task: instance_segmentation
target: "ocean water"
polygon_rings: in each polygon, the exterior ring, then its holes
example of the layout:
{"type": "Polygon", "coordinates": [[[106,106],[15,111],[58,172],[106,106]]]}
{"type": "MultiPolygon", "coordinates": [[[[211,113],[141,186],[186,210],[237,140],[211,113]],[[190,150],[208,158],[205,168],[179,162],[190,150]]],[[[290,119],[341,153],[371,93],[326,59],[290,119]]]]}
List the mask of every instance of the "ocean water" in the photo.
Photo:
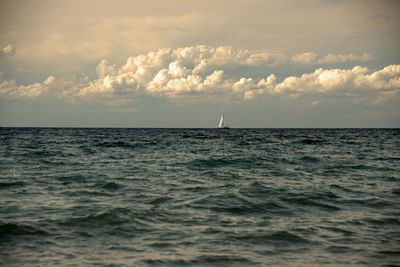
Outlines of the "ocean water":
{"type": "Polygon", "coordinates": [[[0,266],[322,266],[394,266],[400,263],[400,129],[394,129],[98,129],[62,128],[0,128],[0,266]]]}

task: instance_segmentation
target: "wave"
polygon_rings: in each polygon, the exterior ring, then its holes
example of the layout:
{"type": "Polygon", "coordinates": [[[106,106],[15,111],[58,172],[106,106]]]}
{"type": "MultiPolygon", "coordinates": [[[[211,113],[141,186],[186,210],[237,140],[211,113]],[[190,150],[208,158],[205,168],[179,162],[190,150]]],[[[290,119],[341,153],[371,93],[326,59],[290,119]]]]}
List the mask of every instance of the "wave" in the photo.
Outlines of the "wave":
{"type": "Polygon", "coordinates": [[[86,197],[90,198],[97,197],[110,197],[114,196],[114,192],[110,191],[112,190],[107,190],[87,189],[71,189],[61,192],[66,196],[75,197],[80,201],[82,201],[86,199],[86,197]]]}
{"type": "Polygon", "coordinates": [[[264,200],[262,199],[270,198],[276,196],[280,196],[284,195],[289,191],[285,188],[278,188],[270,186],[266,186],[268,185],[259,181],[256,181],[240,188],[238,192],[243,196],[253,199],[259,199],[264,200]]]}
{"type": "Polygon", "coordinates": [[[57,174],[56,179],[60,181],[65,185],[73,183],[85,183],[88,179],[88,175],[86,175],[82,173],[68,173],[66,174],[58,175],[57,174]]]}
{"type": "Polygon", "coordinates": [[[15,187],[26,186],[26,183],[21,181],[17,181],[15,182],[0,182],[0,189],[7,189],[11,187],[15,187]]]}
{"type": "Polygon", "coordinates": [[[316,157],[305,155],[307,156],[302,156],[304,157],[300,158],[301,161],[306,162],[315,163],[319,163],[320,161],[321,160],[316,157]]]}
{"type": "Polygon", "coordinates": [[[129,210],[122,208],[118,208],[111,210],[107,211],[93,214],[89,214],[84,216],[69,218],[59,222],[60,225],[71,226],[83,226],[92,227],[106,225],[113,225],[111,226],[120,225],[126,223],[130,221],[126,214],[129,214],[129,210]]]}
{"type": "Polygon", "coordinates": [[[352,206],[360,206],[372,208],[381,208],[390,207],[393,205],[392,202],[385,200],[384,200],[377,198],[371,197],[367,198],[363,197],[365,198],[356,198],[346,199],[339,201],[342,204],[344,204],[352,206]]]}
{"type": "Polygon", "coordinates": [[[205,140],[216,139],[220,138],[219,136],[208,133],[204,134],[200,133],[199,134],[195,134],[191,133],[192,134],[185,134],[181,135],[181,138],[186,139],[196,139],[205,140]]]}
{"type": "Polygon", "coordinates": [[[332,232],[338,233],[344,236],[350,236],[354,234],[354,232],[352,231],[337,227],[331,226],[323,226],[321,227],[320,225],[320,228],[331,231],[332,232]]]}
{"type": "Polygon", "coordinates": [[[162,197],[156,197],[151,199],[147,201],[145,201],[145,203],[155,205],[160,205],[165,203],[171,200],[172,200],[172,198],[164,196],[160,196],[162,197]]]}
{"type": "Polygon", "coordinates": [[[323,193],[299,195],[295,194],[294,195],[290,194],[287,195],[280,198],[284,202],[292,205],[296,205],[300,209],[308,207],[313,207],[329,211],[338,211],[342,209],[342,208],[336,205],[332,204],[334,202],[331,200],[338,198],[335,194],[331,192],[326,192],[328,193],[323,193]]]}
{"type": "Polygon", "coordinates": [[[186,163],[185,165],[190,169],[200,170],[205,169],[223,167],[229,166],[233,166],[243,168],[263,167],[265,163],[264,159],[260,157],[256,157],[254,158],[214,158],[198,159],[192,160],[186,163]]]}
{"type": "Polygon", "coordinates": [[[239,256],[233,255],[203,255],[190,259],[145,259],[141,261],[144,265],[159,266],[211,266],[244,266],[255,265],[259,264],[259,263],[250,259],[246,257],[239,256]]]}
{"type": "Polygon", "coordinates": [[[188,202],[184,202],[184,206],[196,209],[202,210],[206,209],[214,212],[221,213],[227,213],[235,215],[259,214],[271,214],[275,213],[284,214],[289,212],[287,208],[276,201],[262,198],[249,198],[244,195],[240,193],[224,193],[217,195],[206,195],[201,197],[195,198],[188,202]]]}
{"type": "Polygon", "coordinates": [[[294,143],[304,144],[308,145],[321,144],[326,143],[326,141],[321,139],[313,139],[305,138],[307,139],[303,139],[294,141],[294,143]]]}
{"type": "Polygon", "coordinates": [[[387,218],[374,219],[370,218],[364,219],[363,221],[369,224],[380,225],[395,225],[399,226],[400,225],[400,221],[398,218],[390,217],[389,217],[387,218]]]}
{"type": "Polygon", "coordinates": [[[398,189],[392,189],[391,193],[395,195],[400,196],[400,188],[398,189]]]}
{"type": "Polygon", "coordinates": [[[152,140],[150,141],[131,142],[125,141],[110,141],[98,142],[94,144],[96,147],[105,148],[122,148],[133,149],[144,148],[154,146],[159,144],[159,141],[155,140],[152,140]]]}
{"type": "Polygon", "coordinates": [[[283,215],[283,214],[287,212],[285,207],[282,206],[275,202],[265,202],[267,203],[253,204],[245,204],[221,206],[216,206],[209,208],[212,210],[216,212],[224,212],[233,214],[237,215],[254,214],[266,214],[279,213],[283,215]]]}
{"type": "Polygon", "coordinates": [[[391,263],[398,250],[396,242],[390,242],[400,225],[397,200],[400,195],[398,153],[399,130],[309,130],[287,129],[248,129],[223,131],[198,129],[54,129],[28,130],[11,129],[0,134],[0,197],[0,258],[8,253],[3,265],[12,266],[38,260],[33,264],[84,265],[124,265],[129,259],[132,265],[185,266],[243,266],[268,264],[282,266],[294,264],[369,265],[382,265],[391,263]]]}
{"type": "Polygon", "coordinates": [[[307,239],[299,235],[297,235],[288,231],[277,231],[268,233],[255,232],[236,234],[228,234],[228,239],[243,242],[254,244],[267,244],[271,243],[274,244],[278,243],[295,244],[306,244],[312,242],[307,239]]]}
{"type": "Polygon", "coordinates": [[[124,185],[114,182],[106,182],[104,183],[100,183],[96,184],[96,186],[104,189],[111,190],[115,190],[120,189],[125,187],[124,185]]]}
{"type": "Polygon", "coordinates": [[[3,237],[16,236],[25,235],[48,235],[48,232],[32,225],[16,223],[0,223],[0,241],[2,236],[3,237]]]}

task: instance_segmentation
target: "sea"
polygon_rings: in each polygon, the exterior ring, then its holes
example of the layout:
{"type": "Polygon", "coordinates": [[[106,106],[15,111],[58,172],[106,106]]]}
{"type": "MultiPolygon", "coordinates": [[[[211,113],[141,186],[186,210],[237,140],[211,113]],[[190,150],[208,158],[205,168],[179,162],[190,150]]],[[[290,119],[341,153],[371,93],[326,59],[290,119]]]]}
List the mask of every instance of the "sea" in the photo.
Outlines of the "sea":
{"type": "Polygon", "coordinates": [[[0,128],[0,266],[278,266],[400,266],[400,129],[238,129],[46,128],[0,128]]]}

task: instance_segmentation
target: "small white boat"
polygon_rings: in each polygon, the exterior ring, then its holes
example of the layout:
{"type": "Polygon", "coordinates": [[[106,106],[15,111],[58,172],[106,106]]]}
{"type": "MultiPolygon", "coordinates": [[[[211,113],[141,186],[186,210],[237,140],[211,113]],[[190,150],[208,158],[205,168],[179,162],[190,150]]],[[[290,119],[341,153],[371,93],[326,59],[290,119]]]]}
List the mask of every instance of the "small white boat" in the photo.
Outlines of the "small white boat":
{"type": "Polygon", "coordinates": [[[218,127],[218,128],[223,129],[229,129],[230,127],[229,125],[225,123],[224,119],[224,115],[222,113],[220,120],[218,127]]]}

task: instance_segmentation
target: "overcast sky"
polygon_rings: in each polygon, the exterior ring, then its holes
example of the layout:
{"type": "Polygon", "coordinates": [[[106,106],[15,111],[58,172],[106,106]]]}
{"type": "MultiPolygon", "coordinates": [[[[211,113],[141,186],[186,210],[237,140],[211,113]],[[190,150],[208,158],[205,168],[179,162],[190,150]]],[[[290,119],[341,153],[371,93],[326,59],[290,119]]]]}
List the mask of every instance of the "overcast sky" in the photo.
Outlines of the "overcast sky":
{"type": "Polygon", "coordinates": [[[376,0],[299,0],[189,1],[106,1],[10,0],[0,2],[0,126],[156,127],[216,127],[221,113],[225,114],[228,123],[235,127],[400,127],[400,1],[376,0]]]}

